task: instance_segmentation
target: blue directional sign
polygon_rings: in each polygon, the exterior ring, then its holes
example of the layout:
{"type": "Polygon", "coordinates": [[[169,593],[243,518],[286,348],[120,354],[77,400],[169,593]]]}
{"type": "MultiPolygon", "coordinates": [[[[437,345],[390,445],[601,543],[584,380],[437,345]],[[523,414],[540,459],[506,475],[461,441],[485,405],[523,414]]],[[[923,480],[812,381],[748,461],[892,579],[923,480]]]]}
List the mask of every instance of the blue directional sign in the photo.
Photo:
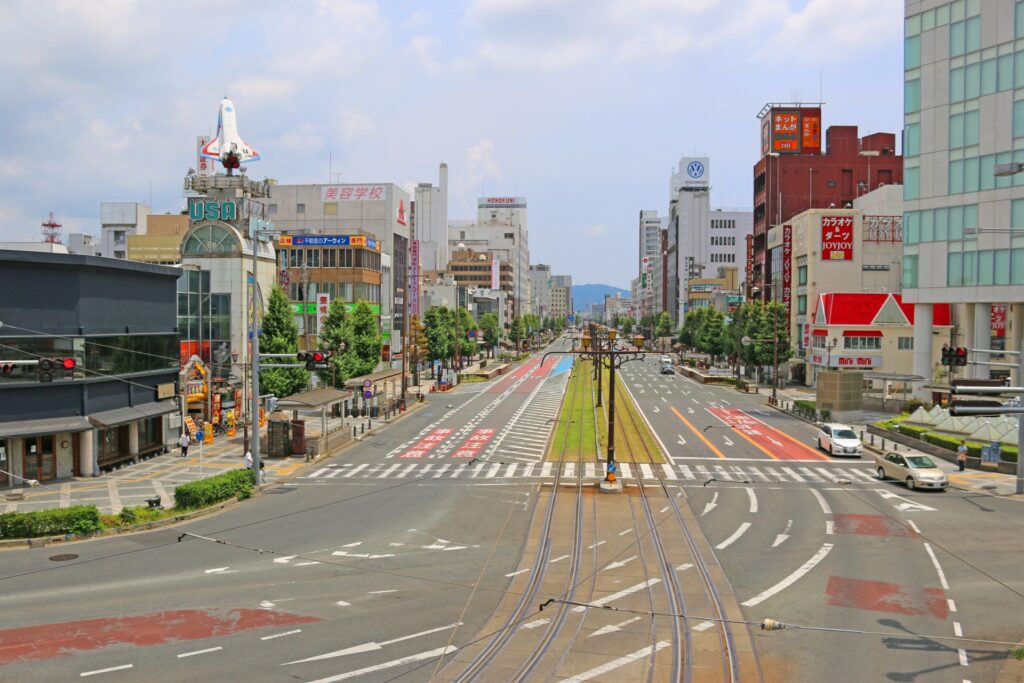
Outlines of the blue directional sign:
{"type": "Polygon", "coordinates": [[[195,437],[197,442],[202,442],[204,438],[204,432],[200,430],[196,433],[195,437]]]}

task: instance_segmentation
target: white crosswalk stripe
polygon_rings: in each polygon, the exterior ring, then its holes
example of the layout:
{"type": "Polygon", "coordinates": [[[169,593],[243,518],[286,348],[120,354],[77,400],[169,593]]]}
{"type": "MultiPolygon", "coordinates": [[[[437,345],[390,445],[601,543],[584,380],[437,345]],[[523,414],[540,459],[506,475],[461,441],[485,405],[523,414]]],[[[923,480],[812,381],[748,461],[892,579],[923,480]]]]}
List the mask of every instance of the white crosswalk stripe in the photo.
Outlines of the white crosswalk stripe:
{"type": "MultiPolygon", "coordinates": [[[[579,470],[576,462],[511,462],[492,457],[474,461],[454,460],[448,462],[430,461],[426,458],[414,461],[404,460],[396,463],[362,464],[351,466],[345,464],[322,467],[299,478],[308,480],[377,479],[479,479],[483,480],[532,479],[537,480],[554,479],[559,470],[565,480],[574,480],[579,470]]],[[[792,467],[779,464],[759,465],[683,465],[642,463],[635,467],[628,463],[619,462],[619,479],[655,482],[659,476],[670,482],[701,482],[713,479],[724,484],[728,482],[816,484],[832,483],[844,478],[856,484],[877,483],[872,470],[853,467],[792,467]]],[[[604,479],[604,462],[587,462],[582,465],[582,477],[586,482],[604,479]]]]}

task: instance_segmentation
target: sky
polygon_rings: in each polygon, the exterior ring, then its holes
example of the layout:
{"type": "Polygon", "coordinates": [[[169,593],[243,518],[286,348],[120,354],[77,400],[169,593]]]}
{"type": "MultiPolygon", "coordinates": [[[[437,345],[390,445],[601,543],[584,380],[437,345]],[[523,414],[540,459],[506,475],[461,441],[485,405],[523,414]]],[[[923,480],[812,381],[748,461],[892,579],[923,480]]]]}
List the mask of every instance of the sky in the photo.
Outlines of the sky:
{"type": "Polygon", "coordinates": [[[195,138],[215,131],[218,102],[226,93],[236,104],[239,132],[263,157],[247,173],[284,183],[393,182],[410,190],[419,182],[437,183],[440,161],[450,165],[449,219],[475,219],[477,196],[524,196],[528,199],[531,263],[546,263],[579,283],[604,283],[627,288],[637,269],[639,210],[668,211],[668,178],[681,155],[709,155],[712,207],[752,208],[752,169],[760,152],[757,114],[766,102],[825,102],[822,125],[859,125],[862,134],[902,129],[902,0],[378,0],[239,0],[158,2],[143,0],[6,0],[0,4],[0,69],[5,87],[0,103],[0,241],[39,241],[41,223],[52,210],[68,232],[99,233],[99,205],[105,201],[140,201],[159,213],[182,210],[182,178],[196,164],[195,138]]]}

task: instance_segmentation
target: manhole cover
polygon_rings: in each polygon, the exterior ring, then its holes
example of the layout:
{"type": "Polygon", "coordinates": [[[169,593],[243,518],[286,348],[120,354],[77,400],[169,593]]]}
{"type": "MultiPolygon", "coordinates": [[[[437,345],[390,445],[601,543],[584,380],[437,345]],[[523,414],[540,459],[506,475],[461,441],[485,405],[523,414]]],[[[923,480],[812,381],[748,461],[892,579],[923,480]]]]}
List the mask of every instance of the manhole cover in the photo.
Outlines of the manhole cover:
{"type": "Polygon", "coordinates": [[[50,556],[49,560],[59,562],[73,560],[78,558],[80,556],[78,554],[67,553],[50,556]]]}

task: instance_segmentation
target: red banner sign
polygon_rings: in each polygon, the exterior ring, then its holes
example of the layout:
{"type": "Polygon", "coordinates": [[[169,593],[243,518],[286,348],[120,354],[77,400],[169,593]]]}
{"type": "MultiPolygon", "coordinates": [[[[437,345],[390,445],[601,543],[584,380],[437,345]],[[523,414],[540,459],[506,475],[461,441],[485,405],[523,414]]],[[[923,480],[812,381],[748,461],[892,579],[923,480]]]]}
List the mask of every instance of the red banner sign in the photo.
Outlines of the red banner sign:
{"type": "Polygon", "coordinates": [[[821,220],[821,247],[822,261],[853,261],[853,216],[823,216],[821,220]]]}
{"type": "Polygon", "coordinates": [[[792,226],[786,223],[783,227],[783,278],[782,295],[786,313],[785,322],[787,333],[789,329],[791,318],[792,290],[792,226]]]}
{"type": "Polygon", "coordinates": [[[746,278],[748,289],[754,287],[753,278],[754,260],[753,239],[753,235],[749,233],[746,237],[746,278]]]}
{"type": "Polygon", "coordinates": [[[1006,337],[1006,305],[992,305],[991,310],[991,335],[994,337],[1006,337]]]}

